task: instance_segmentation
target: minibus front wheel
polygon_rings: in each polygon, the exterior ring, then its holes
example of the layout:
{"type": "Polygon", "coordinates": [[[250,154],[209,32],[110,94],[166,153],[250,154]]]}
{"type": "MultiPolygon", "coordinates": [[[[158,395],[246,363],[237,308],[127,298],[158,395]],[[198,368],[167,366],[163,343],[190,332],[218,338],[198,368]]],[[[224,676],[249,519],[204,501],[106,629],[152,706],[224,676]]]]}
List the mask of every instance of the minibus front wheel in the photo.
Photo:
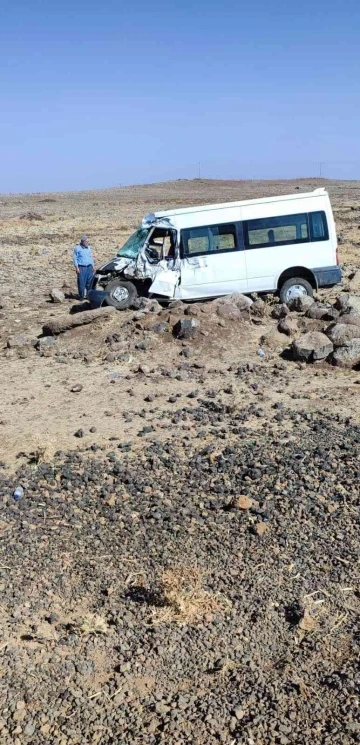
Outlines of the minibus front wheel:
{"type": "Polygon", "coordinates": [[[313,296],[313,288],[307,280],[300,277],[294,277],[287,280],[283,284],[280,289],[280,298],[281,302],[287,304],[293,299],[297,297],[302,297],[307,295],[311,297],[313,296]]]}
{"type": "Polygon", "coordinates": [[[105,286],[105,290],[108,294],[106,303],[113,306],[119,310],[124,310],[130,308],[135,301],[138,295],[136,287],[132,282],[119,279],[113,279],[105,286]]]}

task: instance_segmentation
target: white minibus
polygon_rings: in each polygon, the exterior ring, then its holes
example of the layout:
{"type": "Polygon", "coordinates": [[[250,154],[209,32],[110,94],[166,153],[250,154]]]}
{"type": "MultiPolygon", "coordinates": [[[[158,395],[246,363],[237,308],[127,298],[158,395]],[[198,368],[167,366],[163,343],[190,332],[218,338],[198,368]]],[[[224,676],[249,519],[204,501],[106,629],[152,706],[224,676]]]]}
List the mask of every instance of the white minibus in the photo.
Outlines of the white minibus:
{"type": "Polygon", "coordinates": [[[324,188],[312,192],[185,208],[156,212],[145,217],[140,228],[128,239],[115,258],[96,272],[89,298],[92,305],[98,306],[105,302],[121,309],[130,307],[139,295],[161,299],[199,300],[235,293],[279,293],[281,301],[286,302],[299,295],[310,295],[320,287],[331,286],[341,281],[335,225],[329,197],[324,188]]]}

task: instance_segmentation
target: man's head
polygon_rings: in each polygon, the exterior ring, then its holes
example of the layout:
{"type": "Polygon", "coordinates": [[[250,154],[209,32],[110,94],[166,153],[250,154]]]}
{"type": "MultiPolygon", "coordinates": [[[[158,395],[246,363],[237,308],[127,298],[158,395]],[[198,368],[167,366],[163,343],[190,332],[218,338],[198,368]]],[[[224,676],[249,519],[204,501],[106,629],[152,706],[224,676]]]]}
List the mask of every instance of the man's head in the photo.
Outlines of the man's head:
{"type": "Polygon", "coordinates": [[[86,235],[82,235],[80,243],[85,247],[88,247],[89,243],[88,238],[86,235]]]}

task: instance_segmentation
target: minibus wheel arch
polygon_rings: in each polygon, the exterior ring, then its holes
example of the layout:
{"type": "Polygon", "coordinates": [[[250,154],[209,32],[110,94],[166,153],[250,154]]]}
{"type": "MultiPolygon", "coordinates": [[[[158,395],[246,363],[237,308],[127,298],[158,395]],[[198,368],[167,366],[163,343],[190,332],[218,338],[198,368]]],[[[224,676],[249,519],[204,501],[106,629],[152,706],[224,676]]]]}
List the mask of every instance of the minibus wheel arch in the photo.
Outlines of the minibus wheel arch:
{"type": "Polygon", "coordinates": [[[294,266],[284,271],[280,276],[278,280],[277,286],[278,292],[285,282],[290,279],[297,277],[301,278],[307,281],[315,291],[318,289],[318,286],[316,278],[312,271],[304,267],[298,266],[294,266]]]}

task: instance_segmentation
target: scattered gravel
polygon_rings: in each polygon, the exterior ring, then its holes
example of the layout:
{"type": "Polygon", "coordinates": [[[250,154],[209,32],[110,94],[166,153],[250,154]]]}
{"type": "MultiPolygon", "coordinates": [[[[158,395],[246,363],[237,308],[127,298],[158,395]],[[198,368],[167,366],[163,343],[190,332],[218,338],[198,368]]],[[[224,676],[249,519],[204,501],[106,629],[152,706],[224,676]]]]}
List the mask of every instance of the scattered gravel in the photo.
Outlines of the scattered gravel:
{"type": "Polygon", "coordinates": [[[186,415],[195,442],[184,439],[185,431],[167,442],[145,441],[138,453],[128,454],[125,444],[98,459],[85,453],[58,454],[53,462],[17,473],[16,482],[23,485],[26,495],[17,505],[12,501],[13,479],[3,474],[0,482],[3,555],[0,567],[2,599],[1,634],[2,687],[1,742],[72,745],[83,743],[180,744],[250,743],[331,745],[360,742],[358,702],[359,680],[359,457],[360,429],[338,416],[303,415],[276,406],[272,420],[259,419],[255,430],[248,424],[255,408],[239,413],[215,399],[196,401],[194,409],[179,409],[180,416],[186,415]],[[192,623],[168,620],[179,616],[179,605],[197,597],[190,587],[174,599],[171,593],[171,576],[197,576],[203,605],[192,607],[192,623]],[[202,429],[211,424],[217,437],[202,439],[202,429]],[[164,571],[167,578],[167,596],[162,591],[164,571]]]}

